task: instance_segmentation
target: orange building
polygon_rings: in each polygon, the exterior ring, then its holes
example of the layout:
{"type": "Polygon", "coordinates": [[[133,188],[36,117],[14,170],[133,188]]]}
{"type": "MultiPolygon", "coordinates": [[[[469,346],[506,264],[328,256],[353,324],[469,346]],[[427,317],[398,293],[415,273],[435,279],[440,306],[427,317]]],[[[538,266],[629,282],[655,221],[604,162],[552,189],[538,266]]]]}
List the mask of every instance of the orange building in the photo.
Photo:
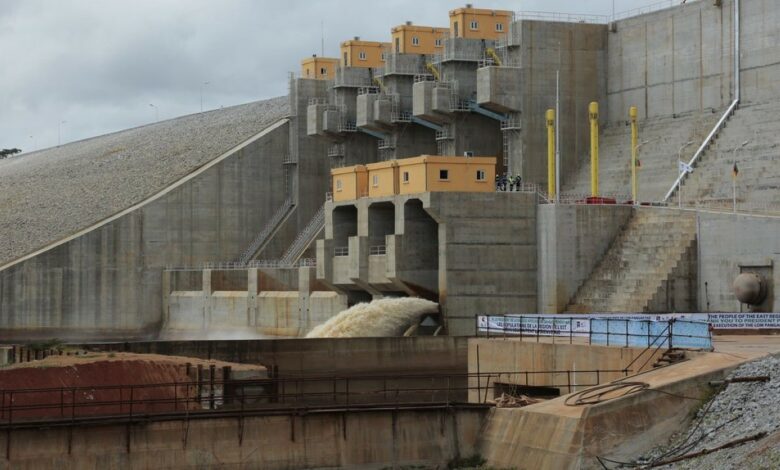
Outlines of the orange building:
{"type": "Polygon", "coordinates": [[[469,157],[429,156],[425,155],[420,157],[398,160],[399,189],[398,194],[412,194],[426,192],[491,192],[495,190],[496,157],[469,157]]]}
{"type": "Polygon", "coordinates": [[[340,202],[338,201],[354,200],[367,195],[368,177],[367,168],[363,165],[349,166],[351,167],[336,168],[332,169],[331,173],[333,185],[333,201],[340,202]]]}
{"type": "Polygon", "coordinates": [[[374,41],[362,41],[358,36],[353,39],[342,42],[340,47],[341,55],[341,65],[345,67],[353,67],[376,68],[384,67],[387,53],[389,52],[390,45],[389,43],[374,41]]]}
{"type": "Polygon", "coordinates": [[[507,32],[513,15],[511,11],[501,10],[479,9],[467,5],[466,7],[453,10],[449,12],[450,22],[450,33],[451,37],[455,37],[471,39],[486,39],[495,40],[507,32]]]}
{"type": "Polygon", "coordinates": [[[331,170],[334,191],[333,200],[337,202],[357,199],[361,197],[387,197],[400,194],[414,194],[428,192],[495,192],[496,157],[461,157],[424,155],[417,157],[339,168],[331,170]]]}
{"type": "Polygon", "coordinates": [[[333,80],[335,75],[335,71],[339,64],[339,59],[337,58],[319,57],[313,54],[312,57],[301,60],[301,78],[328,80],[333,80]]]}
{"type": "Polygon", "coordinates": [[[434,54],[439,52],[443,47],[443,41],[449,34],[449,28],[423,26],[413,25],[410,21],[405,24],[397,26],[391,29],[392,43],[392,52],[396,53],[413,54],[434,54]]]}

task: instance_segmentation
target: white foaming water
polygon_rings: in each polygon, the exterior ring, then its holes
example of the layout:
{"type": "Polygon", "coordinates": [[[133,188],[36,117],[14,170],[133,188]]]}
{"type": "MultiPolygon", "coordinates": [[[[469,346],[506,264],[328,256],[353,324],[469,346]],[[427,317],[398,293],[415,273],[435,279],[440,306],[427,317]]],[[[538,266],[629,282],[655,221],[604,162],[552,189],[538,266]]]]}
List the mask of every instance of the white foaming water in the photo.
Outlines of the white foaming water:
{"type": "Polygon", "coordinates": [[[361,303],[341,312],[324,323],[314,328],[306,337],[311,338],[366,337],[376,337],[399,336],[410,325],[412,321],[427,313],[437,313],[439,304],[420,298],[387,298],[365,303],[361,303]]]}

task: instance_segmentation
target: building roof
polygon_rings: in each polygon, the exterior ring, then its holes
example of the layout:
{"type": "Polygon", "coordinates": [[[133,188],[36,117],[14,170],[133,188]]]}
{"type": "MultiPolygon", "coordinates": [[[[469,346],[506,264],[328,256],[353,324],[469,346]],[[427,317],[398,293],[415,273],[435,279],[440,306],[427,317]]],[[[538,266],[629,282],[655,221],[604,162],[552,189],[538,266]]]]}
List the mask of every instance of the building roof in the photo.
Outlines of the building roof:
{"type": "Polygon", "coordinates": [[[460,14],[488,15],[499,16],[510,16],[514,13],[509,10],[499,10],[483,9],[467,7],[462,7],[450,11],[448,15],[452,16],[460,14]]]}
{"type": "Polygon", "coordinates": [[[389,42],[372,41],[358,40],[354,39],[350,39],[342,42],[341,47],[359,46],[372,47],[383,47],[390,46],[389,42]]]}
{"type": "Polygon", "coordinates": [[[0,266],[71,235],[150,197],[289,114],[289,105],[286,96],[177,118],[79,141],[56,147],[0,160],[0,266]]]}
{"type": "Polygon", "coordinates": [[[339,58],[312,56],[313,57],[308,57],[301,60],[301,65],[312,63],[322,62],[323,63],[337,63],[341,60],[339,58]]]}
{"type": "Polygon", "coordinates": [[[403,31],[428,32],[438,32],[442,33],[449,32],[449,27],[436,27],[417,25],[410,25],[404,24],[392,28],[391,33],[403,31]]]}

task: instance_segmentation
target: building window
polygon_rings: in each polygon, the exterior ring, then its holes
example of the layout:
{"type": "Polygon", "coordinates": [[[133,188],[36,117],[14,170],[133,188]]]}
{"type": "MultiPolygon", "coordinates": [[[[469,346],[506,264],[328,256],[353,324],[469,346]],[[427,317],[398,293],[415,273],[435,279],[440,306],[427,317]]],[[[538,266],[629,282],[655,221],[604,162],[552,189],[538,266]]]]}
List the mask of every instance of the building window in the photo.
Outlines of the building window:
{"type": "Polygon", "coordinates": [[[360,51],[359,54],[359,59],[362,60],[366,60],[366,52],[364,51],[360,51]]]}
{"type": "Polygon", "coordinates": [[[304,71],[306,72],[306,76],[309,77],[310,75],[310,71],[311,70],[307,69],[304,71]]]}
{"type": "Polygon", "coordinates": [[[503,32],[504,29],[504,25],[501,23],[496,23],[496,31],[499,32],[503,32]]]}
{"type": "Polygon", "coordinates": [[[386,52],[382,52],[381,56],[381,60],[384,61],[386,61],[387,57],[387,53],[386,52]]]}
{"type": "Polygon", "coordinates": [[[403,182],[404,184],[408,184],[410,179],[409,172],[405,171],[403,173],[403,182]]]}
{"type": "Polygon", "coordinates": [[[439,172],[439,180],[446,181],[448,180],[449,175],[448,170],[444,169],[440,169],[439,172]]]}
{"type": "Polygon", "coordinates": [[[343,187],[342,180],[338,179],[337,181],[336,179],[336,191],[339,192],[343,190],[343,187]]]}
{"type": "Polygon", "coordinates": [[[401,52],[400,47],[400,38],[396,37],[395,40],[395,51],[396,53],[400,53],[401,52]]]}
{"type": "Polygon", "coordinates": [[[440,38],[436,38],[435,41],[435,47],[441,47],[442,45],[442,39],[440,38]]]}
{"type": "Polygon", "coordinates": [[[345,52],[343,54],[343,64],[345,67],[349,65],[348,60],[348,54],[349,53],[345,52]]]}
{"type": "Polygon", "coordinates": [[[453,25],[453,37],[459,37],[459,24],[456,20],[453,25]]]}
{"type": "Polygon", "coordinates": [[[378,187],[379,185],[379,175],[373,175],[373,177],[372,181],[373,187],[378,187]]]}
{"type": "Polygon", "coordinates": [[[476,173],[476,180],[479,181],[485,181],[486,179],[486,175],[484,170],[477,170],[476,173]]]}
{"type": "Polygon", "coordinates": [[[327,75],[327,68],[323,67],[320,70],[321,75],[327,75]]]}
{"type": "Polygon", "coordinates": [[[470,24],[471,31],[472,30],[478,30],[478,26],[479,26],[477,21],[476,20],[472,20],[470,24]]]}
{"type": "Polygon", "coordinates": [[[414,36],[412,38],[412,45],[417,46],[419,46],[420,40],[419,42],[419,38],[420,37],[414,36]]]}

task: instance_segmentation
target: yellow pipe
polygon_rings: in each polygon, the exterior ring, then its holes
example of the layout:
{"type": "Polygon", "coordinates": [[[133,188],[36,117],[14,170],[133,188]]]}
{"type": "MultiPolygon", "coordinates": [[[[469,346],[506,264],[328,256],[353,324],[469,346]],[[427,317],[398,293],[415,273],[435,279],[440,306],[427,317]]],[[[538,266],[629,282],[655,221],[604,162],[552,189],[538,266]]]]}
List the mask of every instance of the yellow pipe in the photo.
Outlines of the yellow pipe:
{"type": "Polygon", "coordinates": [[[636,106],[630,106],[629,113],[631,125],[631,168],[632,200],[636,205],[638,202],[638,191],[637,168],[638,137],[637,119],[638,111],[636,106]]]}
{"type": "Polygon", "coordinates": [[[599,197],[599,163],[598,159],[599,155],[598,135],[599,131],[598,121],[599,107],[597,102],[591,102],[589,105],[589,114],[591,133],[591,197],[599,197]]]}
{"type": "Polygon", "coordinates": [[[548,184],[548,197],[551,201],[555,196],[556,192],[555,169],[555,127],[556,123],[555,118],[555,109],[548,109],[546,112],[547,136],[548,142],[548,170],[547,174],[548,184]]]}

